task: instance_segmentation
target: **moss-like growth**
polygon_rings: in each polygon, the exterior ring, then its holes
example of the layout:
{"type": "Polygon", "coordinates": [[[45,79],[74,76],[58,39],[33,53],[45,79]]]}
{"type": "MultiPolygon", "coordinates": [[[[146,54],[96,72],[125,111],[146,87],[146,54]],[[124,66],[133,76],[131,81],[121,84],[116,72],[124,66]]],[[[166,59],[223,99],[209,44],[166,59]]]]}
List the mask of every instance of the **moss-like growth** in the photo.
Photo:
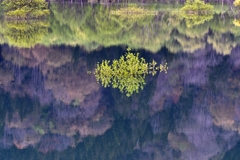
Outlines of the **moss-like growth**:
{"type": "Polygon", "coordinates": [[[137,53],[138,54],[131,53],[131,49],[128,49],[127,53],[123,56],[121,56],[119,60],[115,60],[111,63],[111,65],[109,60],[104,60],[100,63],[98,63],[94,73],[97,80],[99,82],[105,87],[109,87],[110,85],[114,88],[119,88],[121,92],[125,92],[127,96],[131,96],[134,92],[138,93],[139,89],[143,89],[144,85],[146,84],[145,81],[145,76],[148,74],[156,75],[157,71],[163,72],[163,71],[167,73],[167,63],[164,65],[160,64],[158,67],[157,64],[153,59],[152,63],[147,63],[144,58],[139,58],[139,54],[137,53]]]}

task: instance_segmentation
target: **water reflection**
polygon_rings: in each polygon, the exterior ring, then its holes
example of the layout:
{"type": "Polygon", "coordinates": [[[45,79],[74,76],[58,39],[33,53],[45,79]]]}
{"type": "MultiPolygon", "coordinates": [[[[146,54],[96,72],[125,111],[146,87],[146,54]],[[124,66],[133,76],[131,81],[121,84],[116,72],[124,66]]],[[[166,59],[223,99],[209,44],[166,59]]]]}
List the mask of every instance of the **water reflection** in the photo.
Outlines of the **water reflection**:
{"type": "Polygon", "coordinates": [[[200,0],[195,0],[193,1],[187,0],[184,5],[185,6],[181,8],[180,12],[181,16],[185,18],[186,23],[187,27],[194,27],[192,26],[203,24],[207,21],[211,20],[213,17],[213,10],[214,6],[209,4],[205,4],[205,2],[200,0]]]}
{"type": "Polygon", "coordinates": [[[48,29],[49,23],[45,20],[20,20],[16,21],[8,20],[7,22],[6,20],[4,26],[6,27],[3,31],[4,38],[6,38],[8,42],[9,45],[11,45],[19,47],[28,48],[32,47],[41,42],[44,36],[48,33],[48,29]]]}
{"type": "Polygon", "coordinates": [[[213,19],[202,24],[187,28],[185,21],[177,16],[160,12],[155,16],[143,21],[117,23],[121,20],[112,21],[106,6],[97,5],[80,8],[66,5],[64,11],[61,4],[56,3],[51,5],[53,15],[49,20],[49,32],[38,45],[28,48],[19,48],[5,44],[0,46],[0,106],[1,110],[0,123],[0,159],[89,159],[145,160],[158,159],[168,160],[181,159],[193,160],[224,159],[230,160],[239,153],[239,130],[239,71],[240,67],[239,58],[239,27],[234,27],[233,18],[230,14],[226,13],[219,15],[215,12],[213,19]],[[125,53],[126,44],[134,46],[144,59],[149,63],[153,59],[160,63],[163,59],[168,62],[168,73],[146,77],[146,85],[143,89],[129,97],[115,89],[102,87],[97,83],[94,74],[88,74],[88,71],[94,72],[97,63],[107,59],[111,60],[118,59],[125,53]],[[122,27],[114,30],[115,23],[122,27]],[[82,17],[73,14],[81,13],[82,17]]]}
{"type": "Polygon", "coordinates": [[[42,38],[47,34],[48,30],[49,24],[46,18],[50,13],[49,9],[47,9],[47,3],[41,0],[40,1],[36,1],[34,0],[30,2],[26,0],[24,1],[14,1],[4,0],[2,3],[2,7],[5,12],[4,15],[4,22],[2,32],[2,33],[10,46],[11,45],[24,48],[28,48],[32,47],[41,42],[42,38]]]}
{"type": "MultiPolygon", "coordinates": [[[[5,60],[2,64],[2,74],[6,74],[1,80],[4,90],[11,93],[6,98],[14,102],[16,98],[11,99],[11,96],[16,97],[20,97],[14,106],[4,99],[1,100],[2,104],[2,108],[7,107],[12,108],[11,112],[6,111],[4,115],[5,119],[4,134],[1,141],[3,146],[7,147],[14,145],[20,149],[30,146],[38,146],[40,151],[45,153],[54,150],[61,150],[65,149],[69,146],[75,146],[84,137],[91,135],[95,136],[103,134],[111,125],[111,115],[105,113],[106,106],[99,104],[102,95],[98,85],[95,81],[95,79],[86,73],[86,69],[84,63],[80,63],[76,66],[76,69],[72,69],[71,57],[71,48],[62,49],[56,48],[47,48],[38,46],[34,49],[16,50],[11,50],[7,47],[3,47],[2,54],[5,60]],[[30,104],[25,104],[25,94],[31,98],[30,102],[39,101],[38,105],[30,104]],[[78,133],[80,136],[76,141],[73,137],[78,133]],[[73,105],[73,101],[78,101],[78,104],[73,105]],[[29,106],[31,112],[27,114],[29,106]],[[46,55],[41,55],[43,50],[46,55]],[[15,110],[20,108],[21,111],[15,110]],[[36,62],[32,64],[29,62],[36,62]]],[[[4,91],[1,96],[4,97],[4,91]]]]}
{"type": "MultiPolygon", "coordinates": [[[[123,4],[107,6],[103,5],[86,5],[82,8],[77,5],[68,4],[54,3],[50,5],[51,12],[51,16],[49,20],[49,26],[44,24],[48,32],[37,41],[35,43],[43,44],[47,46],[52,45],[59,45],[64,44],[73,46],[78,45],[83,46],[88,52],[93,51],[103,46],[106,47],[116,45],[127,45],[134,49],[142,48],[154,52],[156,52],[166,46],[170,51],[175,53],[180,52],[192,52],[197,50],[206,48],[208,45],[212,45],[215,50],[222,54],[229,54],[239,40],[239,34],[240,28],[235,25],[234,17],[231,12],[227,12],[227,6],[221,6],[216,5],[211,13],[206,15],[206,17],[202,19],[197,16],[196,19],[189,21],[186,16],[181,16],[180,11],[182,5],[171,6],[171,5],[162,8],[160,4],[150,4],[143,7],[140,5],[134,5],[135,7],[148,13],[154,12],[154,14],[145,14],[140,19],[127,17],[122,17],[121,15],[111,14],[117,11],[131,6],[123,4]],[[207,41],[204,39],[207,35],[207,41]],[[197,19],[197,23],[193,21],[197,19]]],[[[10,43],[9,36],[2,32],[9,29],[8,25],[2,25],[1,33],[3,36],[0,43],[10,43]]],[[[137,14],[130,14],[132,17],[137,14]]]]}

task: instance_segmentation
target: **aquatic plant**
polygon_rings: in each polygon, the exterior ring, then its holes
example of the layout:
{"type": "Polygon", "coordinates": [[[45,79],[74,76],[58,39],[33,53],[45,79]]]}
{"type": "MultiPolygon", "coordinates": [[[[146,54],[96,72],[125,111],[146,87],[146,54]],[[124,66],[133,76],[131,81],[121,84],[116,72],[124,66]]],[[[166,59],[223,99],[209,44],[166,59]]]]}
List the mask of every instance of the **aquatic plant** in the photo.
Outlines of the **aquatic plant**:
{"type": "Polygon", "coordinates": [[[111,86],[114,88],[118,88],[121,92],[125,92],[127,96],[131,96],[134,92],[138,93],[139,89],[143,89],[144,85],[146,84],[145,82],[145,78],[147,74],[150,74],[155,75],[158,71],[167,73],[167,63],[164,65],[160,64],[158,67],[156,62],[154,60],[150,63],[147,63],[144,58],[139,58],[139,53],[132,53],[130,48],[128,48],[126,53],[123,57],[122,55],[119,60],[113,60],[110,64],[110,60],[104,60],[100,63],[97,63],[97,66],[94,73],[97,81],[101,83],[104,87],[108,87],[111,86]]]}

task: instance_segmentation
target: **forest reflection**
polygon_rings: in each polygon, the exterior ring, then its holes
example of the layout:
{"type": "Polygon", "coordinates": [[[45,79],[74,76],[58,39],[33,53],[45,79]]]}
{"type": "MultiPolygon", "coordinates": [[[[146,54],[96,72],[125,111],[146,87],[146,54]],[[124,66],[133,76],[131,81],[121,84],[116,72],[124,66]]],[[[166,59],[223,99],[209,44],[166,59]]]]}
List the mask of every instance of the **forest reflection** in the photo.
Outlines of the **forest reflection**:
{"type": "Polygon", "coordinates": [[[200,159],[206,159],[216,156],[222,156],[229,149],[223,146],[234,147],[239,139],[239,127],[238,108],[239,94],[239,47],[235,48],[231,55],[225,56],[218,54],[210,48],[196,51],[191,54],[172,54],[168,52],[164,54],[152,54],[146,51],[139,52],[147,59],[168,60],[168,73],[154,76],[146,79],[146,87],[138,93],[129,97],[115,89],[99,87],[93,74],[87,74],[88,69],[94,71],[96,63],[109,57],[121,57],[126,50],[121,47],[115,47],[105,48],[91,54],[86,53],[82,48],[65,46],[59,47],[47,47],[38,45],[30,49],[11,48],[5,45],[1,47],[2,60],[0,64],[0,74],[1,92],[0,96],[1,118],[0,147],[9,148],[9,152],[0,151],[2,157],[8,153],[22,160],[31,154],[36,154],[40,157],[50,159],[52,153],[65,157],[71,152],[69,159],[92,159],[96,156],[102,159],[124,159],[129,156],[133,159],[140,156],[151,160],[151,155],[160,159],[175,159],[179,158],[192,159],[197,153],[200,159]],[[206,144],[213,149],[206,150],[206,144]],[[182,154],[171,154],[176,151],[182,154]],[[219,137],[222,141],[214,141],[219,137]],[[21,153],[28,150],[28,154],[21,153]],[[15,147],[22,150],[14,150],[15,147]],[[110,148],[105,146],[115,146],[110,148]],[[80,150],[82,154],[77,154],[80,150]]]}
{"type": "Polygon", "coordinates": [[[47,17],[50,13],[50,12],[47,5],[49,5],[43,0],[31,0],[33,1],[24,0],[18,1],[4,0],[1,4],[2,8],[4,11],[4,16],[3,20],[4,20],[2,31],[2,33],[8,44],[14,46],[25,48],[29,48],[34,46],[42,41],[42,39],[48,32],[49,23],[47,19],[47,17]]]}
{"type": "Polygon", "coordinates": [[[18,32],[21,24],[31,26],[25,30],[32,29],[30,22],[22,22],[15,26],[17,23],[8,22],[4,23],[1,17],[2,22],[0,26],[1,43],[7,43],[13,46],[17,46],[26,48],[38,44],[47,46],[64,44],[72,46],[80,45],[90,52],[98,49],[101,47],[105,47],[121,45],[127,45],[133,49],[137,49],[141,48],[155,53],[165,47],[173,53],[184,52],[190,53],[199,49],[203,49],[210,45],[220,54],[229,54],[239,41],[240,28],[238,26],[237,15],[233,16],[231,12],[228,12],[228,6],[218,6],[217,4],[209,14],[199,15],[194,14],[190,16],[183,14],[179,14],[180,9],[184,6],[180,4],[175,6],[167,5],[151,4],[143,6],[137,4],[133,5],[120,4],[107,6],[105,5],[89,5],[85,4],[82,8],[77,5],[54,3],[50,5],[51,15],[47,21],[39,21],[40,25],[37,34],[33,36],[31,45],[24,45],[25,40],[23,38],[23,44],[19,44],[19,41],[12,32],[14,27],[18,32]],[[132,13],[126,16],[124,9],[135,8],[136,12],[143,12],[146,14],[136,14],[132,13]],[[140,18],[135,15],[142,15],[140,18]],[[204,40],[207,36],[207,41],[204,40]]]}
{"type": "MultiPolygon", "coordinates": [[[[84,160],[152,160],[156,159],[167,160],[177,160],[182,159],[193,160],[231,160],[231,155],[239,157],[240,133],[240,85],[240,55],[238,17],[227,12],[229,6],[214,7],[211,17],[201,23],[190,26],[185,18],[176,12],[182,8],[182,4],[176,6],[152,4],[144,6],[139,5],[136,12],[149,11],[147,15],[128,18],[111,12],[123,11],[132,6],[120,5],[102,5],[96,4],[79,6],[68,4],[51,3],[51,15],[43,21],[9,21],[0,16],[0,110],[0,159],[13,160],[55,160],[66,159],[73,160],[77,159],[84,160]],[[124,63],[123,68],[129,70],[125,54],[127,45],[138,54],[129,54],[132,63],[144,66],[142,71],[138,68],[134,70],[143,73],[140,82],[144,87],[137,87],[138,93],[134,90],[128,90],[131,96],[127,96],[126,92],[109,87],[105,88],[98,84],[95,75],[87,72],[95,73],[97,67],[101,67],[101,62],[105,62],[105,67],[115,67],[108,60],[117,64],[124,63]],[[154,76],[144,76],[145,71],[156,64],[152,60],[162,63],[167,62],[167,74],[159,73],[154,76]],[[26,32],[37,35],[29,41],[13,41],[10,37],[20,37],[25,35],[17,35],[26,32]]],[[[134,78],[127,73],[124,78],[134,78]]],[[[135,78],[132,82],[138,82],[135,78]]]]}
{"type": "Polygon", "coordinates": [[[11,20],[7,20],[3,25],[5,26],[3,32],[4,38],[6,38],[9,45],[15,46],[18,47],[27,48],[34,47],[34,46],[42,41],[43,37],[47,35],[48,33],[49,22],[47,20],[41,19],[43,20],[16,20],[18,21],[11,20]]]}

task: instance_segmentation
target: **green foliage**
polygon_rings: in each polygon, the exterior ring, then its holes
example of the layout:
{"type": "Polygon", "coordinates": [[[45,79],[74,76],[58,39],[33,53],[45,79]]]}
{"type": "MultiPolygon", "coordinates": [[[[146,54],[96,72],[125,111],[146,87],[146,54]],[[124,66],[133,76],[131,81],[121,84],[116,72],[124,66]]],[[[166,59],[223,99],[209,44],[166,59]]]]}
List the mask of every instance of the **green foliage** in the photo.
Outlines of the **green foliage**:
{"type": "Polygon", "coordinates": [[[232,50],[237,44],[234,39],[231,35],[232,34],[226,33],[223,37],[223,35],[218,33],[214,33],[214,34],[208,36],[207,40],[210,45],[211,43],[213,47],[218,53],[225,54],[230,54],[232,50]]]}
{"type": "Polygon", "coordinates": [[[44,128],[43,130],[40,126],[34,126],[31,128],[33,128],[35,132],[40,134],[43,135],[45,134],[44,128]]]}
{"type": "Polygon", "coordinates": [[[91,6],[85,6],[82,8],[75,6],[69,6],[67,5],[61,6],[61,4],[52,4],[51,9],[54,15],[51,20],[52,25],[51,26],[52,33],[47,36],[42,42],[47,45],[52,44],[58,44],[79,45],[83,46],[87,51],[91,51],[103,46],[107,47],[110,46],[122,44],[128,44],[132,48],[139,48],[139,46],[144,46],[146,49],[151,50],[158,51],[162,41],[166,41],[159,36],[155,36],[157,32],[152,28],[149,27],[148,31],[143,32],[143,30],[147,30],[148,26],[152,23],[154,16],[144,16],[138,19],[131,18],[127,18],[127,16],[122,16],[114,14],[111,14],[111,11],[116,11],[115,6],[113,6],[109,9],[106,9],[106,6],[101,5],[91,6]],[[140,38],[139,35],[146,38],[144,39],[140,38]]]}
{"type": "Polygon", "coordinates": [[[2,3],[6,12],[5,14],[6,18],[11,19],[22,19],[27,18],[29,19],[43,17],[47,16],[50,13],[48,8],[47,7],[47,3],[43,0],[4,0],[2,3]]]}
{"type": "Polygon", "coordinates": [[[240,0],[235,0],[233,4],[234,4],[234,6],[240,7],[240,0]]]}
{"type": "MultiPolygon", "coordinates": [[[[232,23],[233,17],[225,12],[226,6],[223,6],[223,11],[216,5],[214,5],[214,14],[210,13],[206,14],[191,14],[187,12],[178,12],[181,6],[160,5],[148,4],[138,8],[142,8],[146,11],[157,12],[157,16],[143,16],[140,18],[129,18],[125,16],[118,15],[110,13],[117,11],[116,7],[123,9],[128,7],[120,4],[117,7],[112,5],[107,7],[103,5],[86,5],[82,8],[77,5],[53,3],[51,5],[51,12],[49,30],[38,43],[48,46],[53,45],[61,45],[63,44],[73,46],[80,45],[86,50],[90,52],[103,46],[105,47],[121,45],[127,45],[132,48],[142,48],[154,52],[158,52],[163,46],[173,53],[182,52],[186,52],[190,53],[203,48],[208,44],[205,39],[209,31],[214,31],[214,36],[217,35],[223,36],[228,32],[232,34],[233,38],[230,42],[234,44],[228,44],[232,46],[240,41],[240,28],[232,23]],[[165,8],[169,8],[166,12],[165,8]]],[[[0,44],[9,43],[7,38],[3,33],[6,27],[0,24],[0,44]]],[[[220,50],[222,44],[218,42],[219,38],[217,37],[211,40],[211,44],[215,43],[216,50],[220,50]]],[[[230,53],[228,49],[224,54],[230,53]]],[[[10,45],[15,45],[11,40],[10,45]]],[[[132,5],[128,5],[129,8],[132,5]]]]}
{"type": "Polygon", "coordinates": [[[180,12],[181,16],[185,18],[187,26],[190,27],[197,25],[202,24],[206,21],[208,21],[212,19],[213,17],[213,6],[209,4],[205,4],[204,1],[198,0],[190,1],[192,0],[187,0],[184,6],[184,7],[181,8],[180,12]]]}
{"type": "MultiPolygon", "coordinates": [[[[117,6],[121,9],[116,10],[116,6],[110,6],[107,10],[106,6],[101,5],[89,6],[85,6],[82,8],[72,5],[51,4],[51,8],[54,17],[51,17],[51,33],[47,34],[42,43],[46,45],[58,45],[65,44],[73,46],[78,45],[83,46],[85,50],[92,51],[102,46],[106,47],[120,45],[127,45],[132,48],[143,48],[152,52],[157,52],[164,46],[168,48],[171,52],[176,53],[181,51],[188,52],[193,52],[198,49],[204,48],[206,44],[204,37],[208,34],[209,30],[213,30],[221,34],[225,34],[226,32],[230,32],[237,36],[240,34],[240,28],[235,27],[232,22],[232,17],[224,13],[225,21],[221,20],[222,14],[212,14],[213,11],[206,14],[190,14],[182,12],[178,12],[180,8],[171,7],[164,5],[165,8],[169,7],[171,12],[166,12],[162,6],[144,5],[144,10],[158,12],[157,16],[142,16],[142,18],[129,18],[126,16],[113,14],[114,12],[128,7],[124,6],[117,6]],[[186,19],[187,24],[183,22],[185,17],[186,19]]],[[[214,7],[214,13],[219,12],[218,7],[214,7]]],[[[128,5],[129,8],[132,5],[128,5]]]]}
{"type": "Polygon", "coordinates": [[[31,47],[38,43],[40,43],[43,37],[47,34],[48,30],[49,23],[45,19],[47,15],[49,15],[50,12],[48,8],[47,3],[43,0],[4,0],[2,3],[3,7],[5,11],[4,15],[5,17],[5,21],[3,25],[1,26],[0,24],[0,28],[2,28],[3,40],[7,41],[10,45],[27,48],[31,47]]]}
{"type": "Polygon", "coordinates": [[[32,47],[38,43],[40,43],[42,39],[48,32],[48,27],[49,25],[47,21],[45,20],[32,20],[28,21],[24,20],[18,21],[6,20],[4,26],[5,26],[3,32],[4,37],[8,40],[9,45],[11,45],[19,47],[28,48],[32,47]]]}
{"type": "Polygon", "coordinates": [[[191,28],[192,27],[196,25],[199,25],[205,23],[207,21],[209,21],[213,18],[213,14],[188,14],[184,12],[182,12],[181,15],[184,19],[185,18],[186,23],[187,27],[191,28]]]}
{"type": "Polygon", "coordinates": [[[234,25],[240,27],[240,19],[234,19],[233,22],[234,25]]]}
{"type": "Polygon", "coordinates": [[[97,81],[102,83],[101,84],[105,87],[109,87],[110,85],[114,88],[117,88],[122,92],[126,93],[127,96],[131,96],[134,92],[138,93],[139,89],[143,89],[144,85],[146,84],[144,79],[147,74],[150,74],[155,75],[157,71],[163,72],[163,71],[167,73],[167,68],[168,70],[167,64],[156,67],[157,63],[153,60],[152,63],[147,63],[144,58],[139,58],[139,54],[137,53],[138,54],[131,53],[131,49],[128,49],[128,52],[123,56],[121,56],[119,60],[114,60],[110,65],[110,61],[106,60],[103,60],[102,63],[98,63],[94,73],[97,81]]]}
{"type": "Polygon", "coordinates": [[[213,6],[209,4],[205,4],[204,1],[200,0],[187,0],[185,3],[184,7],[182,7],[180,11],[183,12],[185,12],[191,14],[208,14],[208,13],[213,11],[213,6]]]}
{"type": "Polygon", "coordinates": [[[125,19],[129,19],[133,21],[136,21],[143,18],[147,16],[153,16],[157,15],[157,12],[155,11],[148,10],[135,4],[128,4],[128,6],[126,7],[121,8],[117,10],[112,10],[110,13],[110,14],[119,16],[120,18],[125,19]]]}

